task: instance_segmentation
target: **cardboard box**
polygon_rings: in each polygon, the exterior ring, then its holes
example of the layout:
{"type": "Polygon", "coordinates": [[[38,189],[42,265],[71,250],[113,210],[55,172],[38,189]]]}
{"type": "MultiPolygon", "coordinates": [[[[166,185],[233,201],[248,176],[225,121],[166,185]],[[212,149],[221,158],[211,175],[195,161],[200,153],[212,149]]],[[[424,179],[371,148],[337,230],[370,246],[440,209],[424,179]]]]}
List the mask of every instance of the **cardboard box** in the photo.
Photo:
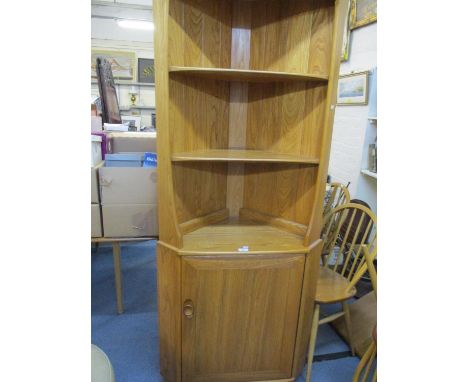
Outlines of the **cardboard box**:
{"type": "Polygon", "coordinates": [[[157,168],[131,167],[99,167],[99,179],[101,202],[102,205],[117,204],[157,204],[157,168]]]}
{"type": "Polygon", "coordinates": [[[101,221],[101,212],[100,205],[98,204],[91,204],[91,237],[102,237],[103,233],[101,221]]]}
{"type": "Polygon", "coordinates": [[[106,237],[131,237],[154,236],[158,236],[157,204],[128,204],[126,205],[103,205],[102,208],[104,233],[106,237]]]}
{"type": "Polygon", "coordinates": [[[110,134],[109,134],[112,141],[112,153],[129,152],[156,152],[156,132],[127,132],[121,133],[115,132],[110,134]]]}
{"type": "Polygon", "coordinates": [[[91,119],[91,132],[99,132],[103,130],[102,117],[98,116],[93,116],[92,114],[91,119]]]}
{"type": "Polygon", "coordinates": [[[110,137],[111,133],[104,131],[95,131],[97,132],[92,132],[92,135],[100,136],[102,140],[101,145],[101,150],[103,159],[105,159],[105,155],[108,153],[112,153],[112,141],[110,137]]]}
{"type": "Polygon", "coordinates": [[[99,197],[99,190],[98,173],[98,169],[105,163],[102,161],[95,166],[91,168],[91,203],[99,203],[100,198],[99,197]]]}
{"type": "Polygon", "coordinates": [[[93,167],[97,164],[101,162],[103,158],[101,148],[101,144],[102,140],[101,136],[91,135],[91,167],[93,167]]]}

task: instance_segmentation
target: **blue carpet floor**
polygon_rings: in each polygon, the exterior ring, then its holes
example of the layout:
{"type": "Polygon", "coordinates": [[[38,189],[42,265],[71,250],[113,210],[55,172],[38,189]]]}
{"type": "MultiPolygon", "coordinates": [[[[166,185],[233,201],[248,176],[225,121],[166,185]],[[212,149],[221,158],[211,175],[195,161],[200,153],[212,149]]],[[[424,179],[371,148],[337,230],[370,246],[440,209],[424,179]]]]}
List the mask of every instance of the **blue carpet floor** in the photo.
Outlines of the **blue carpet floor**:
{"type": "MultiPolygon", "coordinates": [[[[158,382],[163,380],[159,373],[159,341],[157,327],[156,261],[155,251],[156,245],[155,240],[141,243],[122,245],[122,269],[123,297],[125,313],[121,315],[116,314],[112,246],[102,246],[91,256],[92,270],[91,274],[92,288],[92,342],[105,351],[113,364],[117,382],[158,382]]],[[[359,359],[351,356],[333,360],[315,362],[313,366],[313,382],[350,382],[359,359]]],[[[344,352],[350,350],[329,325],[324,325],[319,328],[315,355],[320,355],[344,352]]],[[[305,382],[305,370],[296,381],[305,382]]]]}

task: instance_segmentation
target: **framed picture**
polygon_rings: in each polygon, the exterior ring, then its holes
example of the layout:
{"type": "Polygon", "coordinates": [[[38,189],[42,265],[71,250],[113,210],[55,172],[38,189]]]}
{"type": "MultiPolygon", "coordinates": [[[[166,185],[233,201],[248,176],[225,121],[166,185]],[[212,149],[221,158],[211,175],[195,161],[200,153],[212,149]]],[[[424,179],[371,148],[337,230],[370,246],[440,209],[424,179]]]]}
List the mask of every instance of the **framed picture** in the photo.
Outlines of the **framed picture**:
{"type": "Polygon", "coordinates": [[[92,78],[96,78],[96,58],[99,57],[106,59],[111,65],[112,72],[114,79],[127,80],[135,80],[135,66],[136,58],[134,52],[122,51],[98,50],[92,50],[91,59],[91,72],[92,78]]]}
{"type": "Polygon", "coordinates": [[[338,86],[337,105],[367,105],[368,101],[368,71],[364,71],[366,72],[353,73],[346,75],[341,76],[338,82],[338,86]]]}
{"type": "Polygon", "coordinates": [[[140,58],[138,58],[138,82],[147,83],[154,83],[155,81],[155,76],[154,78],[155,73],[154,68],[154,59],[140,58]]]}
{"type": "Polygon", "coordinates": [[[348,8],[346,22],[345,20],[344,27],[342,45],[341,58],[341,62],[344,62],[348,60],[349,56],[350,36],[349,22],[350,4],[350,0],[348,0],[348,8]]]}
{"type": "Polygon", "coordinates": [[[377,21],[377,0],[351,0],[350,25],[351,30],[358,28],[377,21]]]}

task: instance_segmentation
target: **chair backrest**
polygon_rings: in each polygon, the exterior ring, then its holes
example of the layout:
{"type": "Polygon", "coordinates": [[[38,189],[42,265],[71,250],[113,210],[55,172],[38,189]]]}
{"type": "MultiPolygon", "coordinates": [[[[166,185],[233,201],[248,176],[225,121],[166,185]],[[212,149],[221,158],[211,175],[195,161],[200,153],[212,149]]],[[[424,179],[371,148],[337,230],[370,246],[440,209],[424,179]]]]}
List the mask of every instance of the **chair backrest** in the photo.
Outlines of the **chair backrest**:
{"type": "Polygon", "coordinates": [[[334,182],[329,184],[330,189],[325,199],[323,216],[327,216],[330,211],[339,206],[350,202],[350,195],[347,187],[340,183],[334,182]]]}
{"type": "Polygon", "coordinates": [[[340,206],[332,210],[324,219],[324,225],[322,231],[322,236],[324,243],[322,254],[323,266],[327,266],[340,274],[349,280],[351,280],[356,272],[365,264],[366,260],[363,248],[365,245],[371,254],[377,243],[377,220],[375,214],[368,208],[362,205],[354,203],[349,203],[340,206]]]}
{"type": "Polygon", "coordinates": [[[362,245],[362,251],[364,255],[365,262],[361,266],[354,274],[347,289],[349,292],[367,271],[370,277],[372,286],[376,296],[377,296],[377,272],[374,263],[374,261],[377,255],[377,245],[374,245],[372,252],[369,252],[368,245],[362,245]]]}

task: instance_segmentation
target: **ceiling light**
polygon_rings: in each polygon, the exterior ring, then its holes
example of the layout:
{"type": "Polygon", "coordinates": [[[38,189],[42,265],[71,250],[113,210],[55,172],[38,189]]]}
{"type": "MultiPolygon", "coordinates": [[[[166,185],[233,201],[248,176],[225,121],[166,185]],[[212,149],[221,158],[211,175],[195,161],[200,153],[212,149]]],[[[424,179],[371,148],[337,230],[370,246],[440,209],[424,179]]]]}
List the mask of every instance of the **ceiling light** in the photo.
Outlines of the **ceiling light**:
{"type": "Polygon", "coordinates": [[[152,22],[139,20],[117,20],[117,23],[120,27],[133,29],[148,30],[154,30],[154,25],[152,22]]]}

